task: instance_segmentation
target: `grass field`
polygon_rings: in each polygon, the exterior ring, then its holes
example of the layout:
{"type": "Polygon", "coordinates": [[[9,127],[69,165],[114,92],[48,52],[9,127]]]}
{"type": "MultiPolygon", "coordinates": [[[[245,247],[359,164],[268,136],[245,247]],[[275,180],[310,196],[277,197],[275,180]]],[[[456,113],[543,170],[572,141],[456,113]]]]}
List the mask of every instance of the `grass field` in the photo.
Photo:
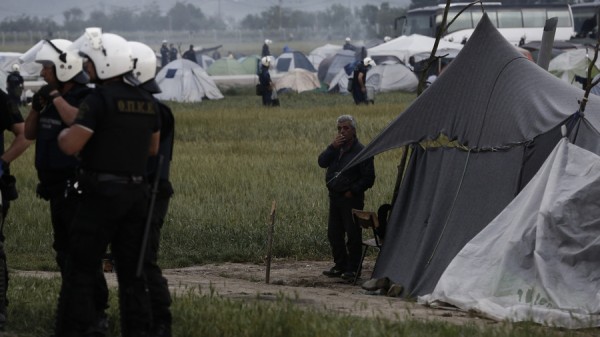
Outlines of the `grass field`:
{"type": "MultiPolygon", "coordinates": [[[[334,137],[336,116],[352,113],[358,121],[358,138],[366,144],[411,103],[415,95],[394,93],[378,95],[375,105],[356,107],[349,96],[316,93],[284,95],[280,97],[283,106],[276,108],[265,108],[260,105],[260,98],[240,89],[237,95],[226,95],[225,100],[204,102],[197,104],[170,104],[176,116],[176,141],[171,173],[175,191],[163,236],[160,264],[166,269],[220,261],[262,262],[264,258],[268,216],[273,200],[277,203],[274,254],[277,258],[305,260],[330,260],[326,236],[327,194],[324,185],[324,170],[317,166],[317,156],[334,137]]],[[[191,289],[189,293],[176,296],[173,303],[174,336],[496,336],[579,336],[574,332],[539,330],[528,325],[513,326],[503,325],[487,329],[438,323],[398,322],[333,315],[297,309],[283,298],[275,303],[236,302],[222,299],[208,291],[199,295],[191,289]]],[[[34,196],[37,179],[33,164],[33,147],[11,165],[13,173],[17,177],[20,196],[13,204],[5,226],[7,255],[10,268],[24,270],[57,270],[51,245],[52,237],[47,204],[34,196]]],[[[11,281],[8,331],[20,336],[50,335],[59,283],[58,279],[43,280],[16,276],[11,281]]],[[[373,209],[391,199],[400,151],[390,151],[375,157],[376,183],[367,193],[366,209],[373,209]]],[[[111,296],[111,336],[118,336],[118,316],[115,292],[111,296]]]]}
{"type": "MultiPolygon", "coordinates": [[[[274,256],[295,259],[326,259],[330,255],[326,235],[327,195],[324,183],[324,170],[317,166],[317,156],[334,138],[337,115],[349,113],[357,117],[359,138],[366,144],[414,99],[414,95],[406,94],[381,95],[375,105],[356,107],[348,96],[309,93],[301,95],[283,95],[282,107],[266,109],[261,106],[259,97],[244,95],[231,96],[219,101],[207,101],[197,104],[171,104],[176,117],[176,139],[171,174],[175,192],[165,226],[160,263],[165,267],[179,267],[217,261],[261,261],[263,257],[267,220],[272,201],[277,202],[277,222],[274,256]]],[[[12,170],[17,177],[20,196],[12,205],[6,226],[7,246],[11,267],[21,269],[56,270],[51,246],[52,236],[47,204],[35,196],[37,180],[33,164],[34,150],[32,146],[24,155],[13,163],[12,170]]],[[[367,208],[375,209],[379,204],[390,201],[399,155],[391,151],[376,157],[376,185],[367,194],[367,208]]]]}

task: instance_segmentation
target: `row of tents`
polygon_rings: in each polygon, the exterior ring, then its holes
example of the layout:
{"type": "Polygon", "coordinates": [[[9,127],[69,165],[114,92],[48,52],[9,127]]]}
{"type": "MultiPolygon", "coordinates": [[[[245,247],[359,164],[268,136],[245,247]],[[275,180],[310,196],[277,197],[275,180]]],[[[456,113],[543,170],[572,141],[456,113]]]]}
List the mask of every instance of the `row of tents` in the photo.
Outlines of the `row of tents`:
{"type": "MultiPolygon", "coordinates": [[[[420,73],[419,63],[428,58],[436,39],[416,34],[409,36],[402,36],[387,42],[360,47],[356,51],[343,49],[342,45],[326,44],[316,48],[306,55],[299,51],[289,51],[273,58],[271,72],[278,89],[299,92],[325,88],[329,92],[347,93],[348,78],[351,74],[353,64],[367,55],[373,58],[377,64],[367,75],[366,85],[376,93],[393,91],[416,92],[420,73]]],[[[163,80],[164,91],[173,93],[169,95],[170,99],[187,102],[201,100],[202,98],[217,99],[223,96],[219,91],[217,84],[249,86],[255,84],[260,58],[257,54],[238,58],[221,58],[216,61],[206,54],[197,53],[198,67],[185,63],[183,59],[179,59],[165,66],[170,72],[165,71],[163,80]],[[176,88],[184,88],[179,96],[174,94],[176,88]],[[185,93],[199,92],[195,95],[185,93]],[[195,83],[203,83],[202,87],[195,83]]],[[[563,43],[554,50],[555,58],[550,62],[549,71],[559,77],[575,85],[582,85],[576,81],[587,77],[587,67],[593,55],[590,49],[570,43],[563,43]]],[[[456,57],[464,45],[441,40],[438,46],[437,55],[446,63],[456,57]]],[[[25,76],[36,77],[39,73],[39,64],[23,62],[22,69],[25,76]]],[[[5,53],[0,58],[0,72],[4,69],[9,69],[16,56],[5,53]]],[[[432,75],[440,72],[442,61],[430,70],[432,75]]],[[[600,72],[600,60],[594,69],[594,75],[600,72]]],[[[531,46],[530,50],[535,53],[536,47],[531,46]]],[[[28,59],[24,54],[23,59],[28,59]]]]}

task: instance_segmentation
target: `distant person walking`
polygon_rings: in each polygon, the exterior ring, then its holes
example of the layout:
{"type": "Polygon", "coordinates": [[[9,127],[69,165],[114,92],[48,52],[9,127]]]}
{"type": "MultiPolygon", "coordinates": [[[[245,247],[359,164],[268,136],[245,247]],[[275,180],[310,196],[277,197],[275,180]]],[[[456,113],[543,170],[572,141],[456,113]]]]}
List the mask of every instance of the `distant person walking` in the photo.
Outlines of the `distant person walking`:
{"type": "Polygon", "coordinates": [[[376,64],[370,57],[366,57],[363,61],[358,63],[354,69],[352,91],[353,98],[356,105],[358,105],[362,103],[367,104],[369,103],[367,95],[366,80],[368,70],[376,64]]]}
{"type": "Polygon", "coordinates": [[[350,37],[346,37],[345,42],[343,46],[343,50],[347,50],[356,51],[356,47],[351,43],[351,39],[350,37]]]}
{"type": "Polygon", "coordinates": [[[170,61],[169,53],[169,49],[167,45],[167,40],[163,40],[162,43],[162,45],[160,49],[161,59],[161,67],[163,67],[167,65],[170,61]]]}
{"type": "Polygon", "coordinates": [[[271,40],[267,39],[266,38],[262,47],[262,50],[261,57],[269,56],[271,55],[270,51],[269,46],[272,42],[271,40]]]}
{"type": "Polygon", "coordinates": [[[192,45],[190,45],[188,50],[183,53],[182,58],[189,60],[195,63],[199,63],[197,61],[196,54],[194,50],[194,46],[192,45]]]}
{"type": "Polygon", "coordinates": [[[173,43],[171,43],[169,47],[169,61],[171,62],[177,59],[178,57],[178,51],[175,47],[173,43]]]}
{"type": "Polygon", "coordinates": [[[270,60],[269,56],[264,56],[261,60],[261,65],[259,75],[259,83],[262,91],[262,100],[263,106],[272,106],[273,104],[272,98],[274,87],[274,85],[271,79],[269,71],[270,64],[270,60]]]}
{"type": "Polygon", "coordinates": [[[12,64],[12,71],[8,75],[6,79],[6,84],[7,92],[11,100],[19,107],[22,103],[22,95],[24,88],[24,80],[20,73],[20,68],[19,64],[12,64]]]}

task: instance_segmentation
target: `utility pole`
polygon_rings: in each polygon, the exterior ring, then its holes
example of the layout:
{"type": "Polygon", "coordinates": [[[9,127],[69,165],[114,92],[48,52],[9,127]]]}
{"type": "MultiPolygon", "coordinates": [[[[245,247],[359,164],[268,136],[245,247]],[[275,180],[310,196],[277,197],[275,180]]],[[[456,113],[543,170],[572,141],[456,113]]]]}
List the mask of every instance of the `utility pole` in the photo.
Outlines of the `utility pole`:
{"type": "Polygon", "coordinates": [[[279,30],[281,30],[282,26],[282,0],[279,0],[278,12],[279,30]]]}
{"type": "Polygon", "coordinates": [[[221,11],[221,0],[219,0],[218,3],[218,17],[222,22],[221,11]]]}

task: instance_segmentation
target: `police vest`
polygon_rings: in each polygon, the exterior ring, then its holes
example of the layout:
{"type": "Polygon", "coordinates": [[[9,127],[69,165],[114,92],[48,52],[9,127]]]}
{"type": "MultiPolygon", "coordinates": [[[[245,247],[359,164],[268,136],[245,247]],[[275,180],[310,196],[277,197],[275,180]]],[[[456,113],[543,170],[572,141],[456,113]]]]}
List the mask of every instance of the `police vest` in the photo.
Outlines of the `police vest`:
{"type": "MultiPolygon", "coordinates": [[[[161,128],[159,150],[158,154],[163,156],[163,160],[160,172],[160,180],[168,180],[169,178],[170,166],[172,157],[174,140],[174,117],[170,108],[162,102],[157,101],[157,104],[160,110],[161,124],[161,128]]],[[[158,165],[158,156],[153,156],[148,159],[147,172],[150,182],[154,179],[158,165]]]]}
{"type": "MultiPolygon", "coordinates": [[[[58,135],[63,129],[68,127],[63,121],[57,109],[53,104],[49,104],[41,111],[37,127],[35,161],[35,166],[38,171],[73,170],[78,167],[79,163],[77,157],[65,155],[58,145],[58,135]]],[[[62,96],[70,105],[78,107],[83,99],[91,92],[91,89],[82,85],[74,88],[62,96]]]]}
{"type": "Polygon", "coordinates": [[[81,165],[84,170],[129,175],[145,175],[152,133],[159,130],[160,124],[157,107],[151,95],[141,89],[130,86],[122,82],[116,82],[101,86],[82,103],[78,120],[88,118],[85,114],[91,114],[95,120],[94,133],[85,146],[81,153],[81,165]],[[103,102],[97,106],[89,106],[89,101],[96,102],[103,102]]]}

